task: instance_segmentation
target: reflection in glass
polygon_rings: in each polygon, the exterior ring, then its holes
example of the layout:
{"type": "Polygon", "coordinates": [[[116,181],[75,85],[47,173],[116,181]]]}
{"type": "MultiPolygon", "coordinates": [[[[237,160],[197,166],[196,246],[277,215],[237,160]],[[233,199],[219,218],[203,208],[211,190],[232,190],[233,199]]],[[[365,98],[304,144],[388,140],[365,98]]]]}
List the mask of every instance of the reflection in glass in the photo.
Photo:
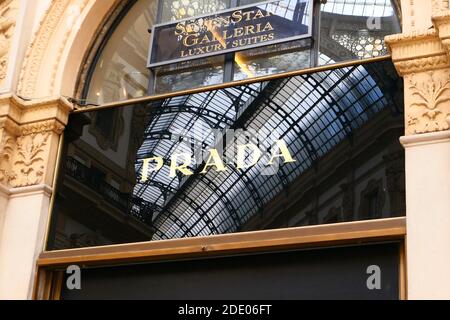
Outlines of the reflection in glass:
{"type": "MultiPolygon", "coordinates": [[[[400,32],[400,24],[392,0],[331,0],[321,5],[320,22],[320,39],[319,52],[330,59],[318,59],[318,65],[322,65],[351,60],[377,57],[388,54],[384,41],[384,36],[400,32]]],[[[297,51],[279,46],[275,53],[266,56],[256,55],[245,57],[245,52],[237,53],[236,57],[244,56],[239,63],[235,63],[235,69],[234,80],[307,68],[316,65],[315,59],[307,54],[303,47],[297,51]]]]}
{"type": "MultiPolygon", "coordinates": [[[[146,67],[147,63],[150,35],[147,30],[155,24],[157,15],[162,23],[183,18],[216,12],[228,8],[233,4],[228,0],[179,0],[161,1],[159,7],[154,0],[137,0],[106,41],[100,48],[99,56],[86,83],[86,93],[84,97],[89,104],[100,104],[142,96],[148,94],[149,78],[151,83],[150,93],[165,93],[229,81],[307,68],[307,67],[382,56],[388,53],[383,39],[386,35],[400,33],[400,25],[393,0],[328,0],[320,9],[320,42],[317,46],[315,35],[306,46],[303,40],[290,43],[243,51],[225,56],[221,55],[213,58],[199,59],[153,69],[151,73],[146,67]]],[[[254,0],[242,0],[232,3],[237,6],[254,4],[262,1],[254,0]]],[[[297,1],[288,1],[290,5],[284,12],[290,15],[297,1]]]]}
{"type": "MultiPolygon", "coordinates": [[[[154,85],[151,92],[156,94],[188,89],[203,86],[221,83],[223,82],[224,56],[218,56],[216,57],[174,64],[153,69],[154,85]]],[[[175,21],[191,17],[216,12],[230,7],[230,0],[170,0],[168,1],[162,1],[161,8],[161,22],[175,21]]]]}
{"type": "Polygon", "coordinates": [[[311,39],[306,39],[282,44],[278,44],[266,47],[249,50],[236,53],[235,58],[234,80],[240,80],[242,79],[279,73],[308,68],[312,67],[311,50],[311,39]]]}
{"type": "MultiPolygon", "coordinates": [[[[404,185],[404,152],[398,140],[404,129],[400,97],[402,83],[390,62],[386,61],[204,92],[171,98],[146,104],[74,114],[70,118],[62,154],[62,166],[56,187],[49,249],[57,249],[199,236],[400,216],[405,214],[404,185]],[[108,129],[99,119],[112,117],[110,110],[115,110],[120,123],[120,131],[114,131],[117,143],[115,147],[105,146],[91,128],[108,129]],[[253,143],[261,152],[261,160],[254,165],[237,168],[236,152],[238,145],[253,143]],[[269,161],[277,141],[283,141],[295,162],[269,161]],[[223,150],[224,171],[212,166],[202,174],[211,149],[223,150]],[[179,164],[173,157],[185,153],[191,161],[184,166],[191,174],[178,170],[172,175],[171,166],[179,164]],[[153,166],[144,174],[145,163],[152,157],[160,157],[159,167],[153,166]],[[231,137],[225,129],[235,129],[231,137]]],[[[251,163],[252,153],[245,152],[245,164],[251,163]]]]}
{"type": "Polygon", "coordinates": [[[212,13],[223,10],[229,8],[230,0],[163,0],[162,3],[162,15],[161,22],[175,21],[205,14],[212,13]]]}
{"type": "Polygon", "coordinates": [[[384,42],[384,36],[400,32],[400,25],[395,8],[391,0],[329,0],[321,9],[320,38],[320,52],[328,56],[335,62],[358,59],[372,58],[387,54],[387,50],[384,42]]]}
{"type": "Polygon", "coordinates": [[[209,85],[218,84],[223,82],[224,66],[224,56],[218,56],[205,59],[183,62],[161,67],[154,68],[155,84],[154,93],[164,93],[188,89],[209,85]]]}
{"type": "Polygon", "coordinates": [[[143,96],[147,94],[149,71],[147,68],[147,57],[149,45],[149,38],[148,28],[154,24],[156,16],[156,1],[152,0],[138,0],[131,8],[115,29],[97,59],[95,67],[92,71],[88,84],[89,89],[85,98],[88,104],[101,104],[143,96]]]}

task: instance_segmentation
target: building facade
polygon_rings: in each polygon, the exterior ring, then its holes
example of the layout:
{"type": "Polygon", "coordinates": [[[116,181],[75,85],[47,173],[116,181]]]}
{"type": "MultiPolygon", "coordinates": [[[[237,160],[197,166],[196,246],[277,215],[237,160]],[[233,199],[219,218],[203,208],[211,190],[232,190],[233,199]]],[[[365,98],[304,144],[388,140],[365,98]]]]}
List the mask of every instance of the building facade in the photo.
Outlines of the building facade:
{"type": "Polygon", "coordinates": [[[450,299],[450,106],[450,12],[448,0],[253,1],[149,0],[2,0],[0,6],[0,299],[140,298],[228,298],[337,298],[450,299]],[[383,290],[365,292],[358,282],[369,274],[372,266],[381,265],[383,290]],[[82,266],[86,290],[65,289],[68,266],[82,266]],[[326,285],[318,280],[331,271],[327,266],[343,271],[326,285]],[[118,293],[124,282],[141,289],[118,293]],[[318,292],[294,289],[303,283],[305,289],[324,285],[318,292]],[[253,274],[276,279],[267,283],[253,274]],[[235,272],[249,276],[241,283],[235,272]],[[139,288],[139,281],[153,288],[139,288]],[[213,281],[219,289],[207,289],[213,281]]]}

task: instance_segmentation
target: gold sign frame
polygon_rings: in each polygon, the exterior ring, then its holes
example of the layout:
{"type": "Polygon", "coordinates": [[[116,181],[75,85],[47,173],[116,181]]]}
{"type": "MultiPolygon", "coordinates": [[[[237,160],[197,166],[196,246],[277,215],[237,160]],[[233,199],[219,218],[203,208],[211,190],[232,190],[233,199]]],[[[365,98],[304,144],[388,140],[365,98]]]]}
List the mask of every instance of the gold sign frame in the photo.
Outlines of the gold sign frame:
{"type": "MultiPolygon", "coordinates": [[[[216,49],[211,52],[207,52],[186,56],[179,58],[156,62],[152,62],[156,50],[154,47],[156,42],[155,39],[158,29],[172,25],[176,25],[175,29],[181,32],[183,28],[177,28],[182,24],[199,24],[200,20],[203,27],[213,34],[212,28],[226,20],[220,15],[229,14],[229,17],[233,17],[237,12],[241,12],[241,19],[246,13],[242,14],[242,10],[270,4],[280,3],[287,0],[270,0],[248,5],[241,6],[220,11],[213,14],[209,14],[201,15],[176,21],[172,21],[153,25],[151,29],[151,35],[148,59],[147,68],[153,68],[161,66],[190,60],[210,57],[228,53],[268,46],[312,37],[313,31],[313,16],[315,0],[297,0],[307,2],[307,12],[305,12],[308,22],[307,21],[308,32],[304,34],[278,39],[272,39],[269,37],[258,43],[239,46],[227,49],[224,42],[216,41],[216,49]],[[211,22],[208,28],[205,24],[206,20],[211,22]]],[[[260,34],[269,27],[265,24],[262,26],[258,25],[244,26],[258,30],[260,34]]],[[[221,37],[217,36],[213,36],[216,40],[221,37]]],[[[201,26],[197,26],[197,29],[201,29],[201,26]]],[[[258,13],[255,14],[258,18],[258,13]]]]}

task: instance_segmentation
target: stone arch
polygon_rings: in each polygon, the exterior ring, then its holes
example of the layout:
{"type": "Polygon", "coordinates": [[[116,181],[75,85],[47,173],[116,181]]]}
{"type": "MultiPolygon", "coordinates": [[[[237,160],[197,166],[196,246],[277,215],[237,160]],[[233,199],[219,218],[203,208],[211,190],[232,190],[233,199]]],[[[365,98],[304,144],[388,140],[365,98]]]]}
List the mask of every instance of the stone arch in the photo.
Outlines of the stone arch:
{"type": "Polygon", "coordinates": [[[85,55],[91,46],[91,42],[101,30],[104,21],[121,1],[117,0],[52,0],[28,49],[21,69],[17,92],[20,96],[31,99],[64,96],[72,97],[74,93],[78,76],[83,64],[85,55]]]}
{"type": "MultiPolygon", "coordinates": [[[[51,0],[50,4],[30,45],[27,50],[20,74],[17,93],[24,98],[44,98],[64,96],[75,97],[77,84],[86,54],[92,47],[92,41],[100,33],[105,32],[101,27],[105,25],[105,21],[124,0],[51,0]]],[[[448,7],[446,0],[433,0],[434,9],[448,7]]],[[[406,0],[399,0],[403,5],[406,0]]]]}

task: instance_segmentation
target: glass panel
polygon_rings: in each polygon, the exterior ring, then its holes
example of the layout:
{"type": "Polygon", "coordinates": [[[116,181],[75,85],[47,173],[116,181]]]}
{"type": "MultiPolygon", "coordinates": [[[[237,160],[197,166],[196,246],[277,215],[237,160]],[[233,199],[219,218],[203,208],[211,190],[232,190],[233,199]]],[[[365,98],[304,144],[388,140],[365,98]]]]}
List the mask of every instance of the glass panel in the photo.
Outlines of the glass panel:
{"type": "Polygon", "coordinates": [[[266,47],[244,51],[236,53],[234,61],[234,80],[239,80],[252,77],[261,76],[308,68],[312,67],[311,50],[311,39],[305,40],[298,40],[290,43],[278,44],[266,47]]]}
{"type": "Polygon", "coordinates": [[[402,84],[390,61],[386,61],[204,92],[137,105],[72,114],[65,135],[61,168],[55,192],[55,203],[48,249],[58,249],[199,236],[399,216],[405,214],[404,153],[398,139],[404,131],[403,117],[398,92],[402,92],[402,84]],[[112,119],[112,130],[104,124],[104,119],[112,119]]]}
{"type": "MultiPolygon", "coordinates": [[[[301,40],[273,45],[260,49],[254,49],[236,53],[235,60],[234,80],[238,80],[258,76],[273,74],[311,67],[313,62],[311,58],[312,39],[301,40]]],[[[278,4],[275,12],[280,16],[288,20],[297,21],[296,17],[301,16],[303,21],[298,21],[298,24],[306,23],[310,18],[307,7],[308,3],[303,1],[285,1],[278,4]],[[306,10],[304,14],[299,14],[299,10],[306,10]]],[[[249,0],[242,3],[248,4],[257,1],[249,0]]]]}
{"type": "Polygon", "coordinates": [[[156,78],[155,85],[155,93],[164,93],[182,90],[209,85],[218,84],[223,82],[223,78],[224,72],[223,68],[224,62],[224,56],[219,56],[195,61],[189,61],[156,68],[153,70],[156,78]]]}
{"type": "Polygon", "coordinates": [[[162,5],[161,22],[175,21],[191,17],[212,13],[226,9],[230,7],[230,0],[163,0],[162,5]]]}
{"type": "Polygon", "coordinates": [[[320,54],[326,57],[325,59],[319,59],[319,65],[327,64],[341,61],[376,57],[388,54],[384,42],[385,35],[400,33],[400,25],[397,14],[391,0],[328,0],[326,4],[321,6],[320,39],[320,54]]]}
{"type": "MultiPolygon", "coordinates": [[[[384,36],[400,32],[400,23],[391,0],[329,0],[326,4],[321,6],[319,54],[311,53],[312,45],[306,46],[303,40],[303,45],[289,44],[278,45],[267,48],[268,53],[264,54],[261,50],[250,50],[246,52],[236,53],[234,80],[307,68],[317,65],[324,65],[344,61],[377,57],[388,53],[384,43],[384,36]],[[260,53],[251,53],[255,51],[260,53]]],[[[295,6],[296,1],[288,1],[290,7],[295,6]]],[[[256,1],[244,1],[251,3],[256,1]]]]}
{"type": "MultiPolygon", "coordinates": [[[[85,97],[88,104],[100,104],[142,96],[148,94],[149,78],[151,79],[150,93],[165,93],[224,82],[289,71],[350,60],[376,57],[387,54],[384,42],[384,36],[400,32],[400,23],[391,0],[329,0],[325,5],[321,5],[320,37],[319,52],[315,52],[314,39],[301,40],[238,52],[238,53],[194,60],[155,68],[151,72],[146,68],[150,36],[147,30],[156,23],[157,15],[162,22],[173,21],[178,19],[212,13],[234,6],[250,5],[261,2],[257,0],[243,0],[239,1],[221,0],[179,0],[161,1],[158,15],[157,0],[137,0],[112,33],[102,50],[89,79],[85,97]]],[[[283,10],[288,15],[292,13],[297,1],[285,0],[286,5],[283,10]]]]}
{"type": "Polygon", "coordinates": [[[112,30],[112,34],[97,60],[90,79],[86,100],[90,104],[101,104],[143,96],[147,94],[149,71],[147,68],[147,60],[149,44],[149,36],[148,29],[155,21],[157,8],[154,0],[139,0],[132,7],[116,28],[112,30]]]}
{"type": "MultiPolygon", "coordinates": [[[[224,55],[215,57],[173,64],[161,67],[153,68],[153,75],[155,79],[154,87],[152,92],[156,94],[188,89],[208,85],[222,83],[224,74],[224,55]]],[[[215,12],[226,9],[230,7],[230,0],[167,0],[161,2],[161,22],[175,21],[191,17],[215,12]]]]}

